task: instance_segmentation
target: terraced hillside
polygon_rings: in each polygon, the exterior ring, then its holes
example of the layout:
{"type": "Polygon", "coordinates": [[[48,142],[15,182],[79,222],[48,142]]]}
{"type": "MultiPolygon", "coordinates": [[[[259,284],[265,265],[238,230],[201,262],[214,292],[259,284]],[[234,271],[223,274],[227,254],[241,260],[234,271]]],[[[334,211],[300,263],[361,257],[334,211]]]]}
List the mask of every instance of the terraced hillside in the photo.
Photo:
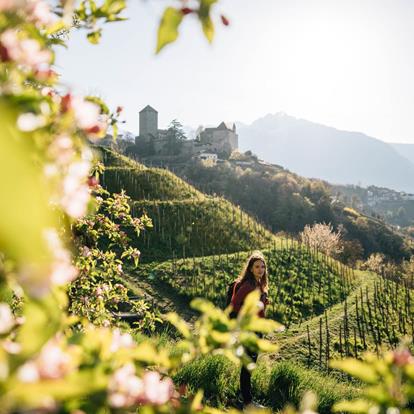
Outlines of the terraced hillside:
{"type": "Polygon", "coordinates": [[[101,184],[110,192],[119,192],[123,190],[132,198],[132,213],[138,217],[145,211],[153,220],[153,229],[143,233],[143,237],[134,241],[135,246],[141,250],[143,262],[180,257],[201,256],[211,254],[228,253],[265,247],[278,242],[277,238],[260,224],[240,209],[223,198],[206,196],[170,172],[162,169],[149,168],[110,151],[104,150],[104,162],[106,167],[101,184]]]}
{"type": "Polygon", "coordinates": [[[126,191],[133,199],[131,205],[133,214],[139,216],[144,210],[152,219],[155,227],[133,243],[142,250],[143,264],[129,278],[129,282],[149,292],[162,288],[169,293],[168,306],[176,308],[182,313],[192,297],[202,296],[212,300],[216,305],[223,306],[227,285],[237,275],[251,250],[263,249],[269,265],[271,303],[268,309],[268,316],[284,323],[288,328],[283,334],[275,334],[274,339],[281,344],[280,353],[265,358],[294,360],[313,367],[326,368],[328,359],[353,355],[358,357],[365,348],[380,352],[381,347],[395,346],[402,336],[414,337],[414,297],[410,288],[367,272],[355,272],[318,252],[312,251],[294,241],[277,238],[246,213],[222,198],[207,196],[166,170],[148,168],[116,154],[105,151],[104,159],[107,166],[103,181],[104,187],[113,192],[126,191]]]}

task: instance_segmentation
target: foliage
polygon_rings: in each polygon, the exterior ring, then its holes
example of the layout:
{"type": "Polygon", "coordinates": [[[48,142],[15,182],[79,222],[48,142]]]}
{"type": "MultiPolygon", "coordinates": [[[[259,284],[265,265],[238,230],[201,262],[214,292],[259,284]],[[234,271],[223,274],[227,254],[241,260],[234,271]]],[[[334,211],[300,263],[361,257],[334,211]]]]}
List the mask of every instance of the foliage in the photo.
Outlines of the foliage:
{"type": "Polygon", "coordinates": [[[412,412],[414,397],[414,359],[409,350],[403,344],[400,347],[393,351],[386,352],[381,358],[369,353],[365,354],[362,361],[351,359],[332,362],[332,366],[340,369],[363,382],[364,385],[361,398],[350,401],[346,401],[335,404],[335,412],[367,413],[412,412]]]}
{"type": "Polygon", "coordinates": [[[144,229],[151,226],[151,222],[145,215],[140,218],[132,218],[130,214],[130,207],[128,203],[128,198],[124,193],[111,195],[100,187],[95,189],[97,208],[96,212],[80,219],[73,225],[76,247],[79,253],[76,258],[75,264],[79,272],[77,279],[69,285],[69,295],[70,303],[68,311],[76,315],[85,317],[96,325],[112,325],[116,323],[120,305],[128,304],[129,309],[137,315],[139,321],[134,323],[135,327],[142,331],[151,331],[155,329],[155,324],[160,321],[159,317],[149,310],[149,306],[143,300],[131,302],[128,295],[128,288],[124,286],[122,279],[125,264],[128,259],[136,269],[141,254],[137,249],[130,247],[130,240],[125,232],[121,228],[127,226],[132,227],[138,236],[144,229]]]}
{"type": "Polygon", "coordinates": [[[176,172],[190,181],[199,189],[207,193],[214,193],[224,196],[258,218],[275,232],[283,231],[297,234],[307,225],[311,225],[315,223],[331,223],[336,230],[342,224],[344,240],[358,240],[362,245],[364,258],[375,252],[381,252],[397,261],[410,256],[412,250],[404,241],[402,237],[379,220],[360,214],[355,215],[353,211],[332,197],[331,188],[328,184],[321,181],[307,179],[294,174],[276,165],[266,165],[259,162],[254,163],[247,168],[242,168],[235,162],[229,162],[206,168],[200,163],[181,165],[173,165],[176,172]]]}
{"type": "Polygon", "coordinates": [[[184,132],[182,124],[178,120],[174,119],[170,124],[167,130],[166,135],[166,141],[167,153],[171,155],[178,155],[181,150],[181,146],[184,140],[188,139],[187,138],[184,132]]]}

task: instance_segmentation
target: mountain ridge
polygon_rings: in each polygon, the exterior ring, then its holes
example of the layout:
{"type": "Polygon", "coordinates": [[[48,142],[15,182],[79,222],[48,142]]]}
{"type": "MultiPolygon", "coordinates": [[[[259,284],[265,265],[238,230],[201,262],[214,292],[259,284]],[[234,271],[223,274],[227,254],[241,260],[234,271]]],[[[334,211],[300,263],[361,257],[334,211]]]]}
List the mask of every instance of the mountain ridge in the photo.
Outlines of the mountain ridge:
{"type": "Polygon", "coordinates": [[[357,131],[346,131],[290,116],[283,112],[279,112],[275,114],[268,114],[254,121],[249,125],[238,123],[239,147],[243,150],[251,150],[266,161],[276,163],[307,177],[318,178],[340,184],[379,185],[402,191],[414,192],[414,163],[402,155],[394,146],[379,139],[357,131]]]}

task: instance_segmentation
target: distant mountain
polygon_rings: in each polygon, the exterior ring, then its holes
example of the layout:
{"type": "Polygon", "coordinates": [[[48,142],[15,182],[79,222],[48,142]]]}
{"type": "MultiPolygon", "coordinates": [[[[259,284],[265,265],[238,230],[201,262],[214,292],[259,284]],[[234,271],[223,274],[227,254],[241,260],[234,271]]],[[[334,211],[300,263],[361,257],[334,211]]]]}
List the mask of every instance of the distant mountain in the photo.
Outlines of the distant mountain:
{"type": "Polygon", "coordinates": [[[399,144],[392,143],[388,144],[390,145],[401,155],[406,158],[413,163],[414,163],[414,144],[399,144]]]}
{"type": "Polygon", "coordinates": [[[343,131],[290,116],[284,113],[268,114],[247,126],[242,124],[238,124],[239,146],[242,151],[251,150],[266,161],[278,164],[306,177],[320,178],[336,184],[358,184],[362,186],[374,185],[386,187],[401,191],[414,192],[414,163],[404,157],[391,145],[358,132],[343,131]]]}

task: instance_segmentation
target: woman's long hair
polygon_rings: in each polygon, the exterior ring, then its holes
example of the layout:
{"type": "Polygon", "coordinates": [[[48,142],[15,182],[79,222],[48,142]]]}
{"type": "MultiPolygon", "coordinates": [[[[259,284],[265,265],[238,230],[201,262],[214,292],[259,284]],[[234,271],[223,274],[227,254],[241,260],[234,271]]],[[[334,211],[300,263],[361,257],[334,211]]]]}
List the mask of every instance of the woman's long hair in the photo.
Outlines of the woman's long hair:
{"type": "Polygon", "coordinates": [[[245,265],[236,280],[236,284],[240,284],[246,281],[248,281],[256,286],[256,280],[252,272],[252,268],[255,262],[259,260],[263,262],[265,266],[265,271],[259,283],[262,292],[268,292],[268,277],[267,266],[266,261],[263,255],[260,251],[254,251],[248,259],[245,265]]]}

